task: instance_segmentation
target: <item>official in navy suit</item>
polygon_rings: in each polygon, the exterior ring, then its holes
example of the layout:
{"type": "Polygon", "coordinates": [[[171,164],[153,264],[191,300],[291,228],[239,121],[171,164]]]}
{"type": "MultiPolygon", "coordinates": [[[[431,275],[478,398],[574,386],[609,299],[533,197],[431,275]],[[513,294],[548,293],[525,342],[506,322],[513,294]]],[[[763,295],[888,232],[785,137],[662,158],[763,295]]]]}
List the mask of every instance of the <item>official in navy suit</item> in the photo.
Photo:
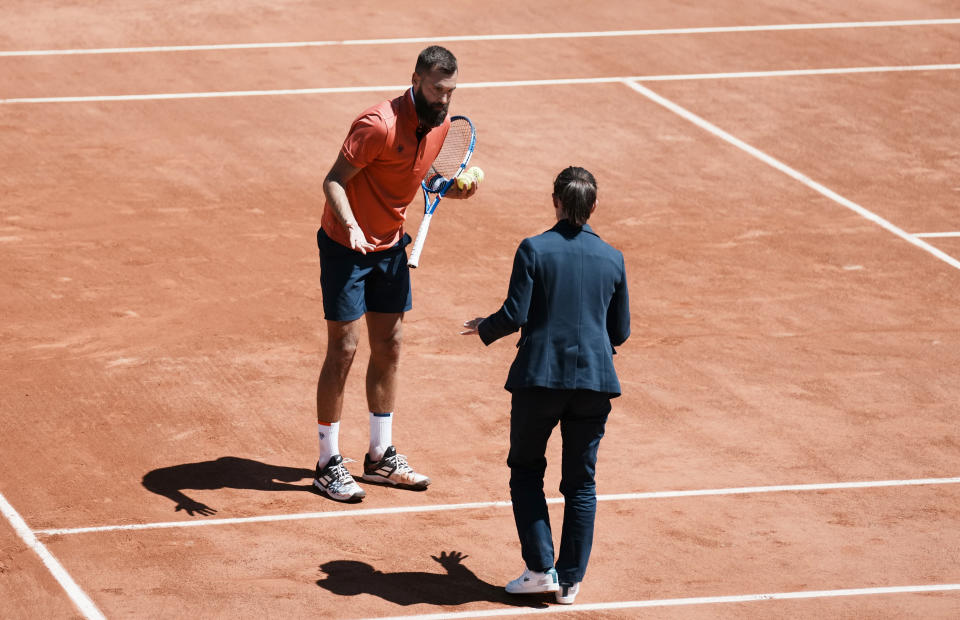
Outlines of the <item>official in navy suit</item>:
{"type": "Polygon", "coordinates": [[[595,472],[598,448],[611,407],[610,402],[621,390],[613,363],[614,347],[623,343],[631,333],[628,294],[623,254],[602,240],[586,223],[597,206],[597,184],[592,174],[581,167],[567,167],[554,181],[553,203],[558,223],[542,234],[523,240],[516,253],[506,301],[497,313],[465,322],[463,334],[478,333],[485,346],[520,329],[517,355],[509,371],[505,387],[512,393],[509,465],[512,504],[526,570],[505,587],[511,593],[556,592],[557,602],[572,604],[585,573],[592,545],[596,507],[595,472]],[[559,553],[554,564],[554,547],[543,485],[546,445],[553,429],[559,422],[562,439],[562,476],[560,491],[566,499],[559,553]]]}

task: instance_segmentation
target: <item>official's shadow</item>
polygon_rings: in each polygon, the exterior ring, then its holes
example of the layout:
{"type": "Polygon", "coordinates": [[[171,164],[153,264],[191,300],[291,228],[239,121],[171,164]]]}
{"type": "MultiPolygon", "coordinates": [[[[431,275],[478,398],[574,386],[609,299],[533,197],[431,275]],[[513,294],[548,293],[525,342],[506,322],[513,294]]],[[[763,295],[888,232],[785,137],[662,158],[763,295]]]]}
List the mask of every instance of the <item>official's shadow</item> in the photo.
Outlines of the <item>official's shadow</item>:
{"type": "Polygon", "coordinates": [[[174,511],[184,510],[191,516],[212,516],[217,510],[187,496],[182,490],[209,490],[227,488],[267,491],[312,491],[314,471],[310,469],[271,465],[248,459],[227,456],[211,461],[184,464],[156,469],[147,473],[142,480],[143,486],[152,492],[168,498],[176,504],[174,511]],[[289,484],[309,477],[312,481],[305,485],[289,484]]]}
{"type": "Polygon", "coordinates": [[[328,562],[320,566],[320,570],[326,574],[325,578],[317,580],[317,585],[339,596],[354,596],[362,594],[372,594],[397,605],[429,604],[451,606],[483,601],[515,606],[544,608],[547,595],[511,595],[506,593],[502,586],[496,586],[481,580],[461,562],[469,556],[454,551],[431,557],[445,569],[446,574],[423,572],[383,572],[366,563],[352,560],[337,560],[328,562]]]}

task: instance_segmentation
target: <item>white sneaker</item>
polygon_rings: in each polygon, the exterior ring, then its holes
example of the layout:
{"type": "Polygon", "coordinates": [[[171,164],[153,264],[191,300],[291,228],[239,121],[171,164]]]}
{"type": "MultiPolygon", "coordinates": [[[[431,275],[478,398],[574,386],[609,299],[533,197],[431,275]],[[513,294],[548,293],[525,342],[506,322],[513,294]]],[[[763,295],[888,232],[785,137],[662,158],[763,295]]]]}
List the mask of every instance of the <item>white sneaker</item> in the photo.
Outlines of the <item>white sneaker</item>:
{"type": "Polygon", "coordinates": [[[375,463],[370,459],[369,454],[365,455],[363,480],[380,484],[387,484],[406,489],[415,490],[425,490],[431,481],[427,476],[415,472],[408,463],[406,456],[397,453],[396,448],[391,445],[386,450],[382,458],[375,463]]]}
{"type": "Polygon", "coordinates": [[[341,455],[333,455],[322,470],[319,461],[316,468],[316,473],[313,484],[320,492],[332,499],[339,501],[353,503],[361,501],[365,495],[365,491],[359,487],[344,465],[341,455]]]}
{"type": "Polygon", "coordinates": [[[557,592],[560,588],[556,571],[553,567],[545,572],[538,572],[525,569],[521,576],[509,582],[505,588],[507,592],[513,594],[534,593],[557,592]]]}
{"type": "Polygon", "coordinates": [[[559,586],[559,590],[555,592],[556,602],[560,604],[570,604],[574,603],[575,598],[579,592],[580,584],[578,581],[577,583],[569,584],[561,583],[559,586]]]}

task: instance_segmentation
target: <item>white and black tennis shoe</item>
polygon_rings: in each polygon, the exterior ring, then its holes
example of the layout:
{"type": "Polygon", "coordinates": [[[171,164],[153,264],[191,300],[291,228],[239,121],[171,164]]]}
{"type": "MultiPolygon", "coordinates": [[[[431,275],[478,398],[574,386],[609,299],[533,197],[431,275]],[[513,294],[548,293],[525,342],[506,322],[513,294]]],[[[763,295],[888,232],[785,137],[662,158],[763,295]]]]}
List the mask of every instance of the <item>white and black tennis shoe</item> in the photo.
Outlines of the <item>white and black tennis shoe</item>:
{"type": "Polygon", "coordinates": [[[344,502],[353,503],[361,501],[365,497],[365,492],[356,482],[344,465],[342,456],[338,454],[332,457],[322,470],[318,461],[315,478],[313,484],[321,493],[334,500],[344,502]]]}
{"type": "Polygon", "coordinates": [[[363,481],[394,486],[401,488],[413,490],[425,490],[431,481],[427,476],[415,472],[408,463],[405,455],[397,454],[395,446],[389,446],[380,460],[376,462],[372,461],[369,454],[365,455],[363,481]]]}

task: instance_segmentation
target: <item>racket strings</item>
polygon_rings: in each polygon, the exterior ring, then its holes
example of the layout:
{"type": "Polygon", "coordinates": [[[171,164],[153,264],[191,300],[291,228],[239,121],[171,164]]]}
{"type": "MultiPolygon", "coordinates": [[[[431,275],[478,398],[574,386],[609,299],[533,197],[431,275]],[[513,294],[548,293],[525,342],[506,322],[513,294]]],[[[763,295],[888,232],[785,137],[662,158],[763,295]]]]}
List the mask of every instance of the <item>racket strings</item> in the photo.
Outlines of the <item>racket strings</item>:
{"type": "Polygon", "coordinates": [[[457,119],[452,122],[440,151],[425,178],[429,179],[438,174],[447,179],[454,177],[458,172],[468,155],[473,135],[470,123],[463,119],[457,119]]]}

